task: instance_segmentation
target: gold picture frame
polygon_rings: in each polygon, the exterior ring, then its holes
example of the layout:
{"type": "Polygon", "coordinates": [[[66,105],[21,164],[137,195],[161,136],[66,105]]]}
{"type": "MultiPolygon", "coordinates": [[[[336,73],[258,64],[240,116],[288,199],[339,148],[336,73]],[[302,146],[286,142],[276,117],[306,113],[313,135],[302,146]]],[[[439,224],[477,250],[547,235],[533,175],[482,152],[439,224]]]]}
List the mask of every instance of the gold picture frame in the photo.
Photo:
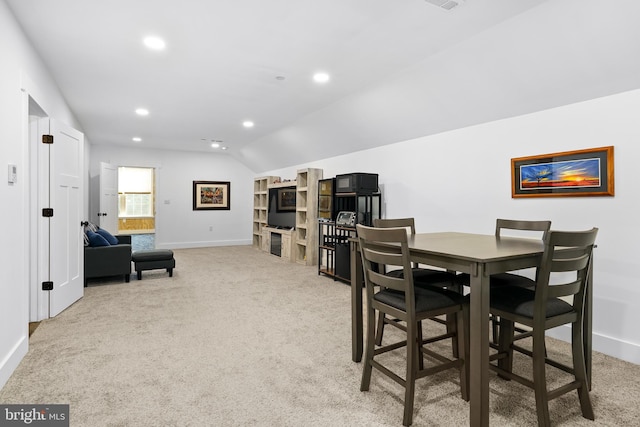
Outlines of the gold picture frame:
{"type": "Polygon", "coordinates": [[[603,147],[516,158],[511,159],[512,189],[512,198],[541,197],[609,196],[614,196],[614,146],[603,147]]]}

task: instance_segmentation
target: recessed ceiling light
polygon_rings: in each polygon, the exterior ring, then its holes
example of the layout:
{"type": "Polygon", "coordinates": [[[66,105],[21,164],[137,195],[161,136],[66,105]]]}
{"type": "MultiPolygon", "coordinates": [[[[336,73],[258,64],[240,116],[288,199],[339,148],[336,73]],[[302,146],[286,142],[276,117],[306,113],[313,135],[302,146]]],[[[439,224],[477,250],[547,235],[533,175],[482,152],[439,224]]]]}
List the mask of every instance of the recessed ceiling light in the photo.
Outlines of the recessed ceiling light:
{"type": "Polygon", "coordinates": [[[324,72],[318,72],[313,75],[313,80],[317,83],[325,83],[329,81],[330,79],[330,75],[324,72]]]}
{"type": "Polygon", "coordinates": [[[227,150],[229,148],[225,146],[224,146],[220,148],[223,150],[227,150]]]}
{"type": "Polygon", "coordinates": [[[136,114],[140,115],[141,116],[145,116],[149,115],[149,111],[147,109],[143,108],[139,108],[135,110],[136,114]]]}
{"type": "Polygon", "coordinates": [[[142,140],[142,138],[138,137],[134,137],[131,139],[135,142],[141,142],[142,140]]]}
{"type": "Polygon", "coordinates": [[[220,144],[218,143],[212,143],[211,146],[213,148],[219,148],[220,146],[220,144]]]}
{"type": "Polygon", "coordinates": [[[243,122],[243,126],[246,128],[250,128],[254,127],[254,122],[250,121],[249,121],[248,120],[243,122]]]}
{"type": "Polygon", "coordinates": [[[156,50],[163,50],[166,46],[166,44],[163,39],[154,36],[151,36],[144,38],[143,42],[149,49],[156,50]]]}

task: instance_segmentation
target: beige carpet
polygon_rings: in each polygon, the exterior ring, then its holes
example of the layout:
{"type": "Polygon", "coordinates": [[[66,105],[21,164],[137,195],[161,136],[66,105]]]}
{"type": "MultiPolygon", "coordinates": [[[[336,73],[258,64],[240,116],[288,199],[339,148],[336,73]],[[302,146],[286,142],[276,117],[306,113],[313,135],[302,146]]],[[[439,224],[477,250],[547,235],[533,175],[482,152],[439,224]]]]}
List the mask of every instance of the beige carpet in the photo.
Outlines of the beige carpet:
{"type": "MultiPolygon", "coordinates": [[[[245,246],[175,250],[177,266],[172,279],[161,270],[143,273],[143,280],[126,284],[114,279],[97,282],[86,289],[85,297],[56,318],[42,322],[31,337],[29,353],[0,393],[0,403],[70,403],[71,426],[394,426],[402,424],[403,389],[374,370],[370,392],[359,392],[361,365],[351,362],[350,287],[317,274],[316,268],[292,264],[245,246]]],[[[594,355],[594,386],[592,394],[596,423],[581,418],[576,392],[551,402],[552,423],[561,426],[615,426],[640,425],[640,367],[598,353],[594,355]]],[[[451,371],[418,381],[414,417],[414,426],[468,426],[469,405],[460,398],[457,372],[451,371]]],[[[533,392],[517,383],[502,381],[491,373],[491,426],[536,426],[533,392]]],[[[554,356],[568,353],[567,344],[549,339],[549,353],[554,356]]],[[[524,358],[516,363],[517,369],[530,369],[524,358]]],[[[392,360],[401,370],[403,359],[401,353],[392,360]]],[[[549,377],[556,378],[562,374],[550,368],[549,377]]],[[[387,338],[398,332],[388,329],[387,338]]]]}

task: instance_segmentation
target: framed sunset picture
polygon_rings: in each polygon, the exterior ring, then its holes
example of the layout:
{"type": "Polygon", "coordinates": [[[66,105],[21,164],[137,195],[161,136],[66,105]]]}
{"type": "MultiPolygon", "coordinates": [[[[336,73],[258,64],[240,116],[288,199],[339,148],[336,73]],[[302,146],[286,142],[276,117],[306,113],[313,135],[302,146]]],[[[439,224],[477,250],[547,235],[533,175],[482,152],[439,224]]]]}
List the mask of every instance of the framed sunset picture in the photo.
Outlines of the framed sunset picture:
{"type": "Polygon", "coordinates": [[[613,146],[604,147],[564,152],[524,157],[511,159],[512,187],[512,198],[529,197],[609,196],[614,196],[614,177],[613,146]]]}

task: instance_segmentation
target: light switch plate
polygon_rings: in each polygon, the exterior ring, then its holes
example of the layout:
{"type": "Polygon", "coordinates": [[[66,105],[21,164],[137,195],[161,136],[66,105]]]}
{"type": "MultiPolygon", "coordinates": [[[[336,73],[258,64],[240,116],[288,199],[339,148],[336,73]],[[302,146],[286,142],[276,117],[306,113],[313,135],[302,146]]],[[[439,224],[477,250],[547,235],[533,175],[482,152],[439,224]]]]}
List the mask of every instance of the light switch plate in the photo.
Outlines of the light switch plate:
{"type": "Polygon", "coordinates": [[[16,165],[10,164],[8,166],[8,183],[16,183],[17,181],[17,169],[16,165]]]}

